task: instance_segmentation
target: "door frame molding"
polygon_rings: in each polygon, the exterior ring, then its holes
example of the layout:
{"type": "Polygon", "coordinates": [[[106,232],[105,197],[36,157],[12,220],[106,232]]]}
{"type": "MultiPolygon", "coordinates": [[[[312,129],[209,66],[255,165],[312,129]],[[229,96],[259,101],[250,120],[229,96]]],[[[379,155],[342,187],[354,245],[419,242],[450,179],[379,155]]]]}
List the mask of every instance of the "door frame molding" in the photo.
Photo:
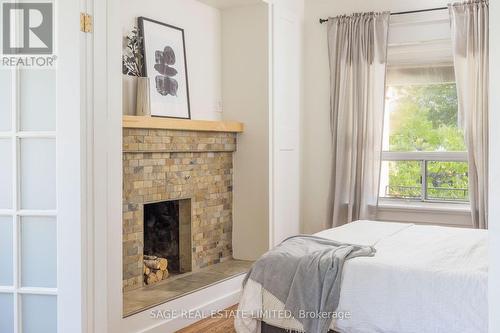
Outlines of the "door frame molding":
{"type": "Polygon", "coordinates": [[[121,183],[122,175],[121,159],[122,141],[122,125],[121,108],[121,25],[119,0],[87,0],[87,11],[93,18],[93,31],[88,42],[87,59],[88,68],[86,81],[88,89],[87,130],[88,137],[87,162],[88,167],[86,176],[89,186],[87,194],[88,208],[87,206],[89,232],[86,241],[87,260],[86,264],[87,274],[86,296],[89,301],[87,307],[87,332],[122,332],[122,306],[121,287],[122,247],[121,241],[122,231],[121,183]]]}
{"type": "Polygon", "coordinates": [[[87,233],[86,224],[87,219],[86,182],[86,124],[84,116],[86,108],[85,89],[85,37],[80,31],[79,14],[84,7],[86,0],[66,0],[55,3],[55,14],[57,39],[56,48],[57,61],[56,80],[56,169],[57,223],[57,278],[58,282],[57,311],[57,322],[58,332],[82,332],[86,331],[87,305],[87,298],[84,291],[86,282],[85,253],[86,246],[85,241],[87,233]]]}

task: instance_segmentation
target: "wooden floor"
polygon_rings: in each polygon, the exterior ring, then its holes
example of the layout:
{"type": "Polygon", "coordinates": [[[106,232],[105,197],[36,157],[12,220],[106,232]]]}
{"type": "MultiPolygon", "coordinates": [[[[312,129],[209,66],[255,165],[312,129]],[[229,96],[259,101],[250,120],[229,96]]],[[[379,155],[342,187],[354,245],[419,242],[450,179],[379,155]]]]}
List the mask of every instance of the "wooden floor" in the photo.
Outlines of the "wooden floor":
{"type": "MultiPolygon", "coordinates": [[[[231,318],[209,318],[198,322],[192,325],[177,332],[178,333],[235,333],[234,324],[234,318],[230,317],[231,318]]],[[[228,311],[237,309],[237,305],[236,305],[227,309],[228,311]]]]}
{"type": "MultiPolygon", "coordinates": [[[[234,326],[234,318],[230,317],[228,318],[209,318],[198,322],[190,326],[176,332],[177,333],[236,333],[234,326]]],[[[237,310],[238,305],[235,305],[226,309],[226,311],[237,310]]],[[[338,333],[337,331],[332,333],[338,333]]]]}

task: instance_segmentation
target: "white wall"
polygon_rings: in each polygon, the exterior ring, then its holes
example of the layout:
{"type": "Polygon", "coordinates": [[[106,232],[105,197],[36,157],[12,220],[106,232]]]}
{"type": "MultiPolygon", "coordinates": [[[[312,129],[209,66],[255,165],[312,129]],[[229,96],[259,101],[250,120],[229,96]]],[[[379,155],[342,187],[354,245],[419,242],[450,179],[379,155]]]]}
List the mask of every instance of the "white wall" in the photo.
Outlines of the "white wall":
{"type": "Polygon", "coordinates": [[[300,121],[303,103],[303,32],[304,0],[284,0],[278,1],[274,0],[271,5],[271,14],[270,19],[271,29],[271,59],[272,67],[270,72],[271,80],[270,127],[271,131],[270,150],[271,155],[270,172],[270,227],[270,236],[271,246],[277,245],[286,238],[300,233],[300,121]]]}
{"type": "Polygon", "coordinates": [[[121,18],[123,35],[128,34],[133,26],[137,26],[136,18],[142,16],[179,27],[184,29],[186,46],[191,114],[191,119],[220,120],[221,115],[221,18],[219,10],[194,0],[149,0],[145,1],[129,0],[121,0],[121,18]]]}
{"type": "Polygon", "coordinates": [[[279,10],[286,10],[297,15],[298,15],[302,20],[305,9],[305,2],[308,0],[260,0],[266,2],[273,3],[276,9],[279,10]]]}
{"type": "Polygon", "coordinates": [[[268,249],[269,226],[269,97],[268,70],[269,66],[268,51],[268,9],[266,4],[262,3],[257,5],[222,10],[223,60],[223,85],[224,119],[235,119],[245,124],[245,131],[238,136],[237,151],[234,155],[233,198],[233,256],[238,259],[256,259],[268,249]]]}
{"type": "Polygon", "coordinates": [[[305,107],[303,120],[302,159],[302,224],[303,232],[312,233],[328,227],[327,214],[327,205],[331,164],[331,144],[329,106],[329,70],[326,28],[326,24],[319,24],[319,18],[325,18],[346,13],[389,10],[394,11],[405,11],[446,6],[449,0],[423,0],[419,1],[405,0],[381,0],[377,1],[367,0],[334,1],[328,0],[306,0],[305,17],[305,107]]]}
{"type": "Polygon", "coordinates": [[[199,1],[206,4],[219,9],[225,9],[243,6],[254,5],[259,3],[263,1],[261,0],[197,0],[199,1]]]}
{"type": "Polygon", "coordinates": [[[497,0],[490,2],[490,94],[491,98],[490,103],[490,165],[489,170],[490,174],[489,189],[489,219],[490,241],[489,295],[490,323],[489,332],[492,333],[500,332],[500,316],[496,315],[500,312],[500,208],[498,204],[500,201],[500,145],[497,144],[500,142],[500,96],[497,91],[500,91],[500,65],[497,60],[500,59],[500,22],[497,18],[500,17],[500,2],[497,0]]]}
{"type": "Polygon", "coordinates": [[[223,93],[224,119],[236,119],[245,123],[245,131],[238,137],[238,150],[234,156],[233,245],[234,257],[238,259],[256,259],[272,245],[291,235],[299,233],[300,189],[299,121],[302,108],[302,41],[304,4],[303,0],[274,0],[265,5],[264,0],[257,4],[222,9],[223,79],[222,89],[223,93]]]}

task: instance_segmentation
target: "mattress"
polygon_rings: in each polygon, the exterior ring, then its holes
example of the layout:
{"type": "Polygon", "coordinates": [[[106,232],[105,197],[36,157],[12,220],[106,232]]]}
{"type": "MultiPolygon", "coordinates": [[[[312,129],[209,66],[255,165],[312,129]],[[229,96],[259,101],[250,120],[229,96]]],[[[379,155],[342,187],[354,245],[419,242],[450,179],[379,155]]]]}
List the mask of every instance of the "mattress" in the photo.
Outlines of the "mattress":
{"type": "MultiPolygon", "coordinates": [[[[368,221],[357,221],[344,226],[323,231],[315,235],[342,242],[361,245],[373,245],[377,251],[375,257],[362,257],[349,260],[344,267],[339,307],[336,312],[349,313],[348,319],[333,321],[331,328],[341,333],[435,333],[439,332],[452,333],[476,333],[487,332],[488,313],[487,290],[488,259],[487,252],[487,231],[434,226],[428,226],[399,223],[368,221]]],[[[272,295],[258,286],[248,284],[243,291],[239,309],[244,313],[260,311],[283,310],[280,303],[273,300],[272,295]]],[[[261,330],[259,318],[245,316],[236,319],[235,324],[238,333],[257,333],[261,330]]],[[[271,318],[260,318],[267,323],[276,327],[298,329],[296,319],[278,320],[271,318]]]]}

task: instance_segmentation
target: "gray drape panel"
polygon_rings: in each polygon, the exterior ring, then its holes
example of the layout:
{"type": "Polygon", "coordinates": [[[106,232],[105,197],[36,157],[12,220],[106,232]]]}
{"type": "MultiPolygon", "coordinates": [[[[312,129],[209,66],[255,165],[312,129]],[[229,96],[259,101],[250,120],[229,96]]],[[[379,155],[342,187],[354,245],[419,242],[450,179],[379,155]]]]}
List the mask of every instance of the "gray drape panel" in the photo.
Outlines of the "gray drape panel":
{"type": "Polygon", "coordinates": [[[328,22],[328,36],[331,85],[331,122],[333,158],[330,195],[330,215],[332,226],[338,226],[358,219],[373,218],[378,194],[384,111],[386,60],[389,19],[389,13],[367,13],[330,18],[328,22]]]}
{"type": "Polygon", "coordinates": [[[489,51],[489,28],[488,1],[473,1],[463,3],[453,4],[449,6],[451,22],[454,58],[459,107],[459,119],[464,129],[469,161],[469,194],[471,205],[473,223],[476,228],[486,229],[488,225],[487,211],[488,207],[488,119],[489,51]]]}

